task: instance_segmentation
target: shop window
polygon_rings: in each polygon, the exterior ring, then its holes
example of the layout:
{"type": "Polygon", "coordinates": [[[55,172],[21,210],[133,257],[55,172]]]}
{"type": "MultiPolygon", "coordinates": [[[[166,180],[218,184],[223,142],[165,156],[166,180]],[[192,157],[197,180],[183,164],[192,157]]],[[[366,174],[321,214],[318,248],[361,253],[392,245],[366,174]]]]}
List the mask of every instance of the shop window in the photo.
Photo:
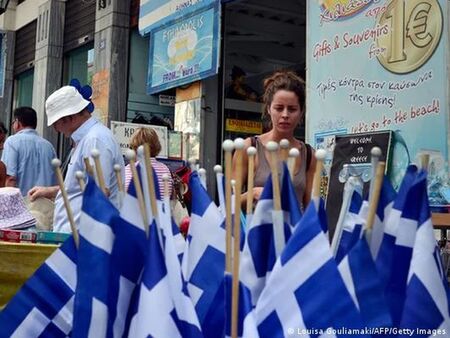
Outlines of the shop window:
{"type": "Polygon", "coordinates": [[[89,84],[89,86],[92,82],[92,78],[94,73],[94,47],[92,43],[74,50],[66,54],[64,68],[65,72],[64,81],[65,84],[69,83],[71,79],[76,78],[79,80],[82,85],[89,84]]]}
{"type": "Polygon", "coordinates": [[[32,106],[33,89],[34,73],[34,68],[26,71],[16,76],[15,81],[15,96],[14,107],[28,106],[32,106]]]}

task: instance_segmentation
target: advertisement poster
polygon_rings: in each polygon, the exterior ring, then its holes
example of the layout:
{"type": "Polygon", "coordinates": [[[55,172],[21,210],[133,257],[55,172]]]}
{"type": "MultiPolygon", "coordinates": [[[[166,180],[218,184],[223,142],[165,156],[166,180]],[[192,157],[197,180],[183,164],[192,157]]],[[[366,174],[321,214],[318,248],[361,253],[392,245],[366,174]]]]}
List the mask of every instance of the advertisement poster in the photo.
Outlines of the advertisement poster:
{"type": "Polygon", "coordinates": [[[108,120],[109,92],[109,70],[105,69],[98,72],[93,75],[92,80],[92,91],[93,89],[92,97],[92,101],[94,104],[95,108],[93,113],[103,124],[107,125],[108,120]]]}
{"type": "Polygon", "coordinates": [[[438,176],[447,170],[448,151],[447,134],[448,118],[446,49],[447,45],[447,26],[446,21],[447,1],[437,0],[410,1],[405,0],[309,0],[308,7],[307,58],[308,62],[306,140],[315,146],[315,141],[323,139],[322,135],[349,133],[362,133],[389,130],[394,131],[393,152],[390,176],[394,186],[398,186],[409,161],[418,162],[417,156],[422,153],[434,153],[430,168],[430,177],[438,176]]]}
{"type": "Polygon", "coordinates": [[[152,94],[167,89],[175,87],[208,77],[217,73],[218,65],[219,33],[219,5],[215,4],[207,7],[199,11],[152,31],[150,39],[149,68],[147,83],[147,94],[152,94]]]}

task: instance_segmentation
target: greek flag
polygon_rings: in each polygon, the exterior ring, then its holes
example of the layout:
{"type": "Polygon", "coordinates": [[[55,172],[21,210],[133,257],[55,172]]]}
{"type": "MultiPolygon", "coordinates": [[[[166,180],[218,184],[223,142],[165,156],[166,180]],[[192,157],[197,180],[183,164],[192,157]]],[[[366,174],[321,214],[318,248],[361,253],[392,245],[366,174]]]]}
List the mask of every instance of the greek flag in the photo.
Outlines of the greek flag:
{"type": "MultiPolygon", "coordinates": [[[[261,293],[266,284],[266,280],[270,273],[280,252],[283,250],[285,244],[291,235],[293,226],[284,220],[283,211],[274,211],[273,206],[273,189],[271,175],[269,175],[255,209],[251,222],[248,226],[244,247],[241,257],[240,272],[241,280],[244,285],[249,288],[252,296],[252,305],[256,304],[261,293]]],[[[295,211],[296,205],[292,211],[286,210],[291,215],[287,218],[297,222],[301,214],[299,210],[295,211]]],[[[283,196],[284,206],[288,209],[291,203],[285,200],[291,196],[296,197],[290,193],[290,189],[288,186],[288,191],[281,194],[283,196]]]]}
{"type": "Polygon", "coordinates": [[[120,216],[114,217],[112,221],[116,235],[111,254],[111,258],[114,262],[114,268],[110,272],[110,289],[108,295],[108,301],[110,312],[110,319],[112,324],[108,329],[108,337],[118,337],[127,336],[131,318],[137,312],[138,288],[135,286],[139,283],[148,250],[144,224],[136,195],[136,191],[133,180],[132,181],[124,198],[120,212],[120,216]]]}
{"type": "Polygon", "coordinates": [[[115,236],[111,223],[112,218],[120,213],[117,210],[95,184],[94,179],[90,177],[83,193],[82,209],[79,226],[80,242],[78,253],[77,278],[77,286],[75,296],[73,327],[73,337],[105,337],[107,332],[109,315],[108,306],[109,276],[114,266],[111,256],[112,248],[115,236]]]}
{"type": "Polygon", "coordinates": [[[382,283],[385,288],[385,293],[390,309],[394,327],[399,326],[403,309],[405,297],[407,280],[417,227],[417,221],[410,217],[411,212],[410,209],[419,208],[420,206],[417,201],[420,182],[420,176],[425,174],[417,174],[417,169],[411,166],[406,173],[390,216],[385,223],[385,235],[382,242],[376,262],[376,264],[382,283]]]}
{"type": "MultiPolygon", "coordinates": [[[[138,310],[131,322],[129,334],[130,337],[152,337],[156,338],[177,337],[202,337],[198,321],[194,315],[185,312],[186,308],[181,309],[177,308],[177,304],[182,303],[186,300],[190,301],[181,292],[174,295],[169,274],[161,244],[161,238],[154,218],[150,228],[150,233],[147,246],[149,250],[144,269],[140,286],[138,310]],[[184,300],[180,298],[184,296],[184,300]]],[[[178,262],[177,258],[173,257],[173,262],[178,262]]],[[[181,272],[179,269],[177,273],[181,276],[181,272]]]]}
{"type": "Polygon", "coordinates": [[[344,328],[348,330],[357,329],[360,337],[365,337],[362,330],[363,326],[361,317],[341,277],[331,252],[328,240],[322,229],[318,211],[314,203],[310,203],[280,257],[277,261],[255,308],[255,316],[260,337],[288,337],[302,330],[312,336],[325,335],[331,331],[331,336],[348,336],[338,332],[335,335],[333,330],[344,328]]]}
{"type": "MultiPolygon", "coordinates": [[[[253,308],[250,291],[246,286],[239,282],[238,299],[239,297],[238,320],[238,337],[258,338],[259,337],[254,316],[253,308]]],[[[225,314],[226,318],[225,337],[227,338],[231,337],[231,325],[232,303],[232,275],[228,273],[225,273],[225,280],[224,284],[225,290],[225,294],[226,310],[225,314]]]]}
{"type": "Polygon", "coordinates": [[[450,332],[450,292],[446,272],[443,268],[435,238],[431,221],[431,216],[428,204],[426,173],[420,172],[411,194],[412,199],[408,199],[402,216],[413,223],[417,224],[411,262],[407,280],[406,297],[400,327],[411,329],[418,336],[432,337],[441,335],[448,336],[450,332]]]}
{"type": "Polygon", "coordinates": [[[356,306],[360,312],[364,326],[370,328],[385,328],[392,327],[392,320],[390,314],[388,305],[384,295],[384,290],[382,285],[365,236],[362,236],[348,253],[342,260],[338,267],[345,284],[356,306]]]}
{"type": "Polygon", "coordinates": [[[0,313],[0,337],[4,338],[43,337],[68,337],[72,330],[74,300],[77,278],[77,251],[72,237],[70,237],[58,248],[28,280],[0,313]]]}
{"type": "Polygon", "coordinates": [[[221,213],[201,184],[197,172],[192,172],[189,184],[192,194],[192,210],[188,235],[182,265],[183,274],[187,284],[187,289],[193,302],[205,337],[218,337],[223,330],[224,326],[224,288],[223,281],[225,266],[225,238],[224,219],[221,213]]]}
{"type": "Polygon", "coordinates": [[[368,203],[365,203],[363,208],[363,201],[361,193],[355,189],[351,196],[350,205],[347,212],[344,217],[342,225],[342,230],[340,233],[337,229],[334,236],[339,236],[336,238],[337,244],[337,249],[335,257],[337,263],[339,264],[343,258],[347,255],[353,246],[358,242],[362,235],[366,216],[368,207],[368,203]]]}
{"type": "Polygon", "coordinates": [[[295,191],[289,172],[287,165],[283,161],[283,171],[281,185],[281,206],[283,211],[284,217],[285,222],[290,225],[292,229],[297,225],[300,220],[302,216],[302,212],[300,208],[300,203],[303,201],[298,201],[295,191]]]}

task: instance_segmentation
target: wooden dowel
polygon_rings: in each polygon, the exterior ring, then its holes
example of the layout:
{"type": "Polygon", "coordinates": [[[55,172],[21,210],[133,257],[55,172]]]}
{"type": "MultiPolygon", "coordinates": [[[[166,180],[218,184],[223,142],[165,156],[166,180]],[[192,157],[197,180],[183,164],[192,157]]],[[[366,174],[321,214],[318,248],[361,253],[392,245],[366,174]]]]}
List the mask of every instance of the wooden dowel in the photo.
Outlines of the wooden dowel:
{"type": "Polygon", "coordinates": [[[428,169],[430,158],[430,154],[421,154],[420,157],[421,165],[421,169],[425,171],[428,171],[428,169]]]}
{"type": "Polygon", "coordinates": [[[323,168],[323,163],[326,156],[326,152],[324,149],[320,149],[315,152],[316,160],[316,166],[314,176],[312,194],[312,198],[318,200],[319,200],[320,196],[321,176],[323,168]]]}
{"type": "Polygon", "coordinates": [[[79,235],[76,227],[72,210],[69,201],[67,193],[65,189],[62,173],[60,168],[61,162],[59,159],[56,158],[52,160],[52,165],[55,169],[57,179],[63,199],[64,204],[68,217],[69,222],[75,245],[78,250],[79,247],[79,235]]]}
{"type": "Polygon", "coordinates": [[[300,154],[299,150],[296,148],[291,148],[289,151],[288,164],[288,168],[291,179],[291,181],[293,181],[295,173],[295,166],[297,158],[300,154]]]}
{"type": "Polygon", "coordinates": [[[283,140],[280,140],[280,144],[281,160],[283,161],[287,161],[289,152],[289,148],[290,144],[289,140],[285,139],[281,139],[283,140]]]}
{"type": "Polygon", "coordinates": [[[272,176],[273,194],[273,203],[275,211],[281,210],[281,206],[280,189],[278,171],[278,161],[277,157],[278,145],[275,141],[269,141],[266,146],[267,150],[269,151],[270,163],[271,172],[272,176]]]}
{"type": "Polygon", "coordinates": [[[369,199],[372,194],[375,180],[376,173],[379,161],[382,154],[381,148],[377,147],[373,147],[371,150],[371,162],[372,178],[370,182],[369,193],[369,199]]]}
{"type": "Polygon", "coordinates": [[[115,164],[113,168],[115,173],[118,185],[118,190],[123,193],[125,190],[122,178],[121,170],[121,166],[119,164],[115,164]]]}
{"type": "Polygon", "coordinates": [[[252,146],[247,149],[248,161],[247,187],[247,194],[246,211],[247,215],[249,215],[253,213],[253,202],[254,196],[253,192],[254,184],[254,169],[255,157],[257,150],[255,147],[252,146]]]}
{"type": "Polygon", "coordinates": [[[83,159],[84,163],[86,172],[91,176],[95,178],[95,174],[92,166],[89,161],[89,159],[90,158],[86,157],[84,158],[83,159]]]}
{"type": "Polygon", "coordinates": [[[84,192],[86,184],[85,185],[84,177],[84,173],[81,171],[76,171],[75,174],[77,180],[80,186],[81,191],[84,192]]]}
{"type": "Polygon", "coordinates": [[[136,154],[134,150],[128,149],[125,155],[129,162],[130,170],[131,168],[133,182],[135,186],[137,198],[141,213],[145,231],[148,238],[149,231],[149,227],[147,211],[146,211],[144,198],[141,184],[138,173],[136,167],[136,154]]]}
{"type": "Polygon", "coordinates": [[[368,213],[366,225],[366,230],[370,231],[372,230],[380,195],[380,193],[383,181],[385,169],[385,162],[379,162],[377,168],[372,196],[370,196],[368,213]]]}
{"type": "Polygon", "coordinates": [[[151,161],[149,144],[145,144],[143,145],[144,149],[144,153],[145,165],[149,191],[151,207],[153,217],[156,217],[158,213],[157,210],[156,196],[154,182],[153,171],[151,161]]]}
{"type": "Polygon", "coordinates": [[[225,219],[226,225],[226,271],[231,273],[232,267],[231,250],[232,236],[231,232],[232,222],[231,199],[231,188],[232,166],[232,152],[234,148],[234,143],[230,140],[225,140],[223,143],[223,149],[225,153],[225,207],[226,215],[225,219]]]}
{"type": "Polygon", "coordinates": [[[239,298],[239,276],[240,254],[240,238],[241,233],[240,222],[242,180],[243,164],[243,150],[245,146],[244,140],[242,138],[238,138],[234,141],[236,164],[235,173],[236,177],[235,188],[235,195],[234,226],[233,265],[232,300],[231,335],[234,338],[238,338],[238,320],[239,298]]]}
{"type": "Polygon", "coordinates": [[[92,149],[91,154],[94,160],[97,176],[98,184],[100,188],[107,197],[108,193],[105,182],[104,178],[103,171],[99,157],[100,157],[100,153],[99,153],[98,149],[92,149]]]}

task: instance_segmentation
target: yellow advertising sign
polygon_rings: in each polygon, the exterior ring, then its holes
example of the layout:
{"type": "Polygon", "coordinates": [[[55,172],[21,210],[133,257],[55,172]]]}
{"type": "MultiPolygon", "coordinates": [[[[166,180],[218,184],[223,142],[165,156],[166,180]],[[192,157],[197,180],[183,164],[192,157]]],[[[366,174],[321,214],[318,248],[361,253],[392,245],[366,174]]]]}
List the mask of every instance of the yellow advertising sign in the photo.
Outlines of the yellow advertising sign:
{"type": "Polygon", "coordinates": [[[262,122],[256,121],[247,120],[231,119],[226,119],[226,131],[255,134],[261,134],[262,132],[262,122]]]}

